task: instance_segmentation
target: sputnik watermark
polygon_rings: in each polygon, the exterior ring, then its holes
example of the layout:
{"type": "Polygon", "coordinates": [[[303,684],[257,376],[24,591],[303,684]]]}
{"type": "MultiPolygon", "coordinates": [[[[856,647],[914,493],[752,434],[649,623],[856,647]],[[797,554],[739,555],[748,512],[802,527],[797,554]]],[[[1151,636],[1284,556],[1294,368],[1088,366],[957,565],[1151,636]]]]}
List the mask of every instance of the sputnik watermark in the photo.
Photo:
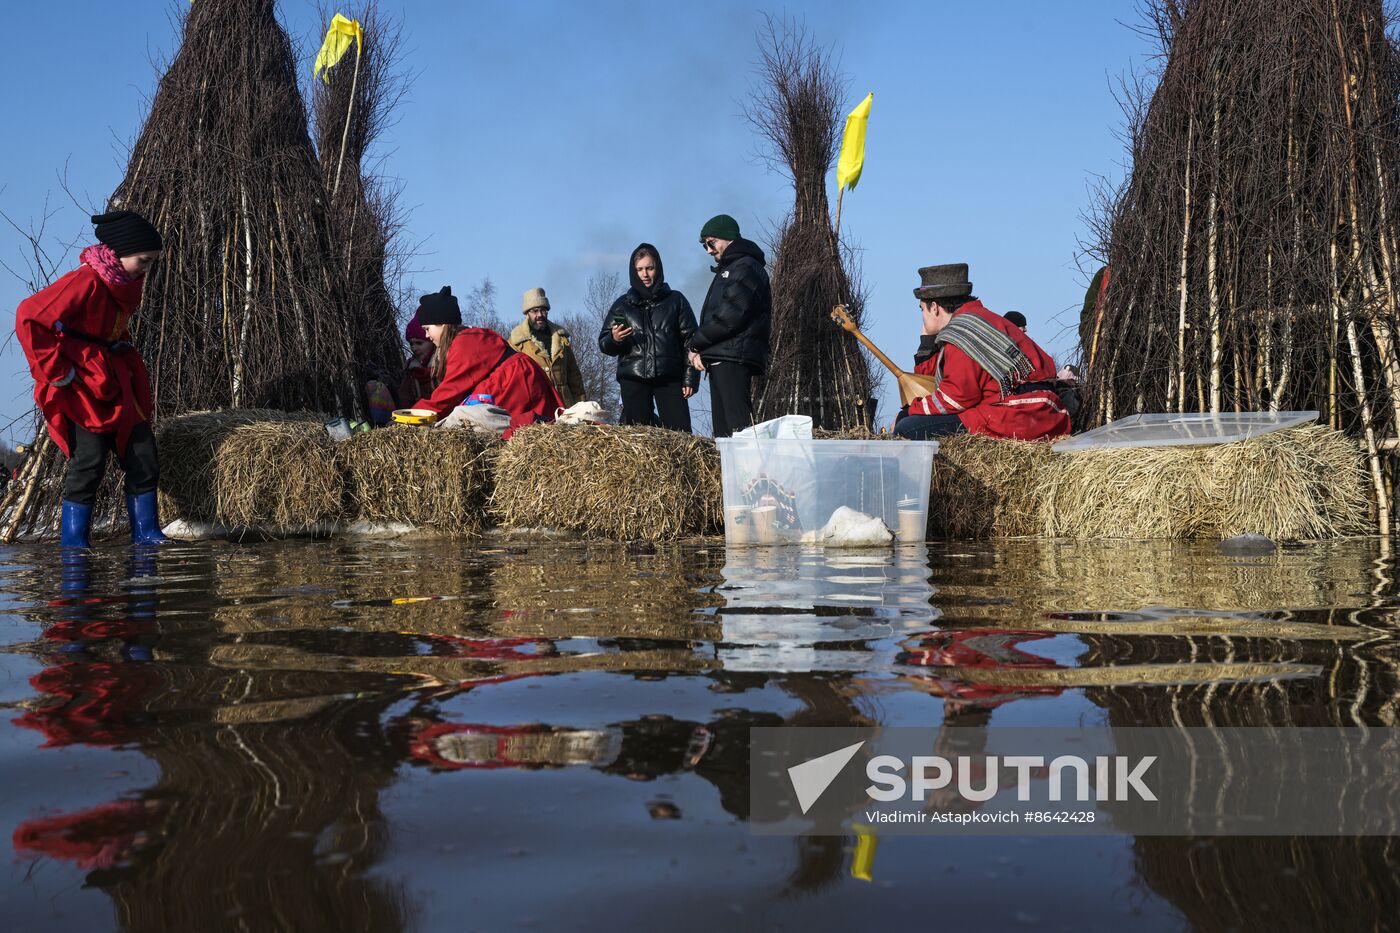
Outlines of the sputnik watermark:
{"type": "Polygon", "coordinates": [[[781,834],[849,834],[851,825],[880,825],[882,833],[1221,835],[1400,835],[1400,729],[1296,729],[1091,727],[1071,728],[942,726],[935,728],[756,728],[751,731],[750,816],[753,832],[781,834]]]}
{"type": "Polygon", "coordinates": [[[1060,755],[1047,765],[1044,756],[959,756],[954,760],[938,756],[915,756],[909,763],[910,780],[901,775],[907,764],[897,756],[883,755],[868,760],[866,771],[872,782],[866,791],[873,800],[884,802],[900,800],[911,793],[914,801],[926,801],[928,792],[953,787],[962,799],[979,802],[991,801],[1001,790],[1000,776],[1004,768],[1015,772],[1016,799],[1021,802],[1032,800],[1032,781],[1043,777],[1048,788],[1048,800],[1058,802],[1065,800],[1065,783],[1067,774],[1075,792],[1068,799],[1080,802],[1140,799],[1154,802],[1158,798],[1144,782],[1144,776],[1157,759],[1150,755],[1134,761],[1127,756],[1096,756],[1091,762],[1077,755],[1060,755]],[[1091,787],[1090,771],[1097,776],[1091,787]],[[974,786],[980,773],[982,785],[974,786]]]}
{"type": "MultiPolygon", "coordinates": [[[[1004,769],[1014,772],[1016,801],[1031,801],[1033,782],[1042,777],[1047,783],[1049,801],[1105,802],[1131,800],[1157,801],[1157,797],[1143,779],[1157,758],[1152,754],[1133,761],[1127,756],[1097,756],[1091,761],[1076,755],[1060,755],[1047,762],[1043,756],[1013,755],[961,756],[951,759],[941,756],[914,756],[909,762],[892,755],[880,755],[867,760],[864,771],[871,784],[864,790],[873,801],[888,802],[903,800],[927,801],[929,793],[954,787],[960,799],[985,803],[1002,791],[1001,775],[1004,769]],[[1065,781],[1072,782],[1072,794],[1066,797],[1065,781]]],[[[865,743],[859,742],[788,768],[788,773],[802,813],[806,814],[865,743]]],[[[898,822],[923,822],[928,814],[908,814],[898,822]]]]}

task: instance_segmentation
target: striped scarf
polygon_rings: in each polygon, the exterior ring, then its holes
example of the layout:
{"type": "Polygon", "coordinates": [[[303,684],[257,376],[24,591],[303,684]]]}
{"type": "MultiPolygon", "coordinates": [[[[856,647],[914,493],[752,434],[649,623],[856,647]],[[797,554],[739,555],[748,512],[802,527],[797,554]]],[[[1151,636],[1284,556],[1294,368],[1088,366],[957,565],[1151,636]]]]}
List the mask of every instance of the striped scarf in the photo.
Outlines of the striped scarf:
{"type": "MultiPolygon", "coordinates": [[[[976,314],[961,313],[954,315],[937,336],[937,343],[955,346],[989,374],[999,384],[1002,400],[1029,378],[1033,370],[1032,362],[1010,337],[976,314]]],[[[937,378],[941,381],[941,365],[937,378]]]]}

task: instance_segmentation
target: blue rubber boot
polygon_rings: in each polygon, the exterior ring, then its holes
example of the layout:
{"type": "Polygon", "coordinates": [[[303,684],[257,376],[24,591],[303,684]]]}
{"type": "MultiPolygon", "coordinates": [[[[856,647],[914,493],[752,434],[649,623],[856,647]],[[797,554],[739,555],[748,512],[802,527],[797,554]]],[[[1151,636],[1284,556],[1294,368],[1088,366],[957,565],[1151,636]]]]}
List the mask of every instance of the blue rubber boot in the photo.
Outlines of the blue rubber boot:
{"type": "Polygon", "coordinates": [[[130,523],[133,543],[151,545],[170,543],[171,539],[167,538],[162,532],[158,516],[157,495],[155,490],[138,495],[126,495],[126,501],[130,523]]]}
{"type": "Polygon", "coordinates": [[[82,504],[63,499],[62,504],[61,531],[61,547],[86,548],[90,547],[89,534],[92,506],[82,504]]]}

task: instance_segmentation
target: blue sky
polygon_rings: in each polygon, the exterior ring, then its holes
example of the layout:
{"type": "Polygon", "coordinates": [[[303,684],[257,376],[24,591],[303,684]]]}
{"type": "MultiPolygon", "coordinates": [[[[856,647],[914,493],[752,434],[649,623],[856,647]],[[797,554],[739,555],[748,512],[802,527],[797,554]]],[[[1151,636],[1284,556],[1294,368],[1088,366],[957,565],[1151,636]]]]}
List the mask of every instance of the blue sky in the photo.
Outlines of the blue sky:
{"type": "MultiPolygon", "coordinates": [[[[870,293],[868,334],[897,361],[911,358],[919,322],[911,292],[922,264],[967,261],[977,292],[993,310],[1025,312],[1031,333],[1060,358],[1073,350],[1072,326],[1087,282],[1075,259],[1094,177],[1120,178],[1124,168],[1115,80],[1150,54],[1131,2],[815,2],[787,8],[733,3],[380,1],[384,11],[402,20],[406,66],[417,74],[382,145],[385,172],[401,181],[419,292],[450,283],[460,295],[487,275],[499,286],[502,317],[517,321],[519,292],[542,284],[559,312],[579,311],[588,278],[599,271],[624,273],[626,257],[639,240],[658,244],[670,282],[699,307],[710,273],[696,236],[705,218],[726,211],[761,245],[791,205],[791,186],[758,158],[762,146],[741,113],[757,57],[755,38],[765,11],[799,17],[818,40],[832,47],[850,81],[849,107],[874,90],[864,177],[844,203],[843,230],[860,249],[870,293]]],[[[54,244],[91,231],[59,186],[61,170],[82,202],[98,208],[125,172],[125,147],[138,132],[147,99],[177,41],[170,5],[153,0],[121,5],[72,0],[61,4],[22,4],[6,12],[12,43],[0,61],[6,123],[17,138],[6,149],[0,209],[24,227],[54,209],[47,229],[54,244]]],[[[0,354],[0,424],[27,413],[32,386],[13,339],[0,354]]],[[[281,19],[309,63],[325,28],[312,2],[281,0],[281,19]]],[[[0,259],[22,270],[26,242],[7,225],[0,232],[0,259]]],[[[27,291],[0,269],[0,304],[12,309],[27,291]]]]}

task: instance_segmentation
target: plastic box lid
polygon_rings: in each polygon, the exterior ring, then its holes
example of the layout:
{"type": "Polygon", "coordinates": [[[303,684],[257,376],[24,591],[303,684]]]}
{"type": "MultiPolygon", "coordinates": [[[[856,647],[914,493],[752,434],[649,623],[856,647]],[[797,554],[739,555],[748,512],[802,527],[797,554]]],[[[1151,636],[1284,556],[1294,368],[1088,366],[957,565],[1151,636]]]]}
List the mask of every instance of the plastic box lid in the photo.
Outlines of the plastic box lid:
{"type": "Polygon", "coordinates": [[[1319,411],[1284,411],[1278,412],[1166,413],[1139,414],[1121,419],[1082,434],[1056,442],[1052,447],[1056,452],[1071,453],[1093,449],[1224,444],[1312,423],[1319,417],[1319,411]]]}

